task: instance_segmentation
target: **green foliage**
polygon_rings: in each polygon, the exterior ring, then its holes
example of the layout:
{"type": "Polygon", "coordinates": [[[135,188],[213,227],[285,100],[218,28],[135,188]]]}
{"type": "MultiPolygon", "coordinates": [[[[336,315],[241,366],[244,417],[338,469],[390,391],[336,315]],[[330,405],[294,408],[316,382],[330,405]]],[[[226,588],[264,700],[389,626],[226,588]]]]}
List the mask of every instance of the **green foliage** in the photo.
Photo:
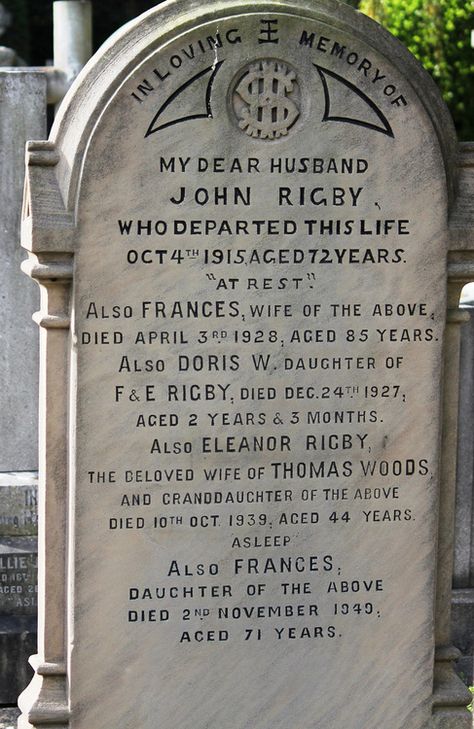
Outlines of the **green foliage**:
{"type": "Polygon", "coordinates": [[[474,51],[471,47],[471,30],[474,30],[474,0],[360,0],[360,10],[379,22],[402,41],[432,75],[452,113],[459,135],[463,139],[474,139],[474,95],[473,91],[474,69],[474,51]]]}

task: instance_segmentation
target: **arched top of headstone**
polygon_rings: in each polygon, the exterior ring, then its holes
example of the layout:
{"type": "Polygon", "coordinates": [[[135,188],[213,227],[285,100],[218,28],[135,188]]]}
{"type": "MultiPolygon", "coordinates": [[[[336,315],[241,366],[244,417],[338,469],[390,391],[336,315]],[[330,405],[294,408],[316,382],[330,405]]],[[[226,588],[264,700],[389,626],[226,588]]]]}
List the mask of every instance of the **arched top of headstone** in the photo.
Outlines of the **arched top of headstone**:
{"type": "MultiPolygon", "coordinates": [[[[316,66],[326,94],[332,85],[346,82],[344,75],[337,79],[323,64],[324,54],[328,55],[330,39],[324,40],[331,29],[353,40],[354,50],[345,49],[346,66],[351,72],[356,68],[359,79],[370,78],[375,92],[389,95],[394,87],[391,82],[383,86],[382,72],[374,68],[370,59],[362,57],[360,43],[386,62],[385,68],[391,68],[403,77],[405,85],[424,110],[433,125],[433,140],[437,140],[444,159],[449,199],[453,199],[456,146],[456,136],[450,115],[435,84],[419,63],[398,40],[365,15],[336,0],[291,0],[284,2],[269,0],[227,0],[202,3],[197,0],[170,0],[148,11],[122,28],[109,39],[84,69],[70,90],[60,110],[52,132],[52,139],[60,155],[57,171],[60,186],[68,211],[76,198],[83,156],[95,127],[110,100],[147,59],[178,37],[205,24],[212,24],[214,33],[219,31],[219,20],[264,12],[278,18],[291,16],[321,23],[321,36],[312,39],[311,34],[295,40],[304,47],[314,49],[316,66]]],[[[375,103],[374,113],[367,125],[388,122],[375,103]]],[[[397,89],[390,100],[398,112],[405,102],[397,89]]],[[[358,90],[348,77],[343,93],[358,90]]],[[[216,62],[225,55],[220,52],[215,55],[216,62]]],[[[144,78],[145,90],[151,80],[144,78]]],[[[158,110],[162,97],[155,104],[158,110]]],[[[269,25],[270,42],[272,29],[269,25]]]]}

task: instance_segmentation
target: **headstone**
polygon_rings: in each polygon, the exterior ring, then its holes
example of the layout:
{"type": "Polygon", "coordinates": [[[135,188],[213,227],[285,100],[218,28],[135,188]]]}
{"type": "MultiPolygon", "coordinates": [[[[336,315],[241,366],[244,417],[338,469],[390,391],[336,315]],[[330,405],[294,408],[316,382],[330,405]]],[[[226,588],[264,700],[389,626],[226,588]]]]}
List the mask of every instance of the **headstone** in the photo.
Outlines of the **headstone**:
{"type": "Polygon", "coordinates": [[[34,136],[40,139],[46,137],[46,80],[45,75],[24,70],[0,70],[0,95],[2,112],[0,116],[0,139],[1,159],[0,194],[2,202],[0,214],[0,286],[2,304],[0,308],[0,379],[2,383],[0,390],[0,472],[33,471],[38,468],[37,441],[38,363],[38,329],[31,320],[31,311],[38,305],[39,297],[34,285],[21,274],[20,263],[26,257],[19,244],[22,196],[24,183],[24,152],[26,140],[34,136]]]}
{"type": "MultiPolygon", "coordinates": [[[[46,80],[44,75],[24,70],[0,70],[0,153],[1,159],[0,196],[2,201],[0,216],[0,523],[0,703],[13,704],[30,679],[28,658],[36,644],[36,499],[38,456],[37,452],[38,392],[38,329],[31,320],[31,312],[40,299],[33,283],[29,282],[19,269],[25,254],[20,245],[21,206],[24,184],[24,153],[26,140],[34,136],[40,138],[46,136],[46,80]]],[[[0,25],[6,21],[5,12],[0,5],[0,25]]],[[[13,63],[12,58],[4,62],[13,63]]]]}
{"type": "MultiPolygon", "coordinates": [[[[468,696],[452,670],[449,637],[452,525],[444,520],[453,491],[452,457],[439,456],[457,430],[441,429],[443,354],[456,358],[456,336],[446,327],[448,215],[454,201],[455,140],[446,110],[427,76],[397,42],[366,18],[335,2],[279,4],[259,1],[195,6],[175,2],[149,12],[111,40],[80,78],[58,118],[50,142],[29,145],[23,243],[32,253],[26,269],[46,293],[39,313],[43,350],[40,521],[40,651],[33,661],[37,676],[21,699],[21,726],[208,729],[285,728],[411,729],[469,727],[468,696]]],[[[457,416],[457,402],[445,382],[444,392],[457,416]]]]}

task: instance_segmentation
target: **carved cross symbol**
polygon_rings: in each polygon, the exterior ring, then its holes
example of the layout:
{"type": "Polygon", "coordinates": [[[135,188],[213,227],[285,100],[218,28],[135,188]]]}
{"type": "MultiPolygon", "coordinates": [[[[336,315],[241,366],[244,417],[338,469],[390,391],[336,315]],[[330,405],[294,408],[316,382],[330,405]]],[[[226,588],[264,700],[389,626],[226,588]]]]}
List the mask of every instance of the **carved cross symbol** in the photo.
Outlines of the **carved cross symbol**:
{"type": "Polygon", "coordinates": [[[278,44],[279,40],[277,36],[278,32],[278,19],[261,19],[260,22],[261,29],[260,30],[260,36],[258,40],[258,44],[265,44],[267,43],[278,44]]]}

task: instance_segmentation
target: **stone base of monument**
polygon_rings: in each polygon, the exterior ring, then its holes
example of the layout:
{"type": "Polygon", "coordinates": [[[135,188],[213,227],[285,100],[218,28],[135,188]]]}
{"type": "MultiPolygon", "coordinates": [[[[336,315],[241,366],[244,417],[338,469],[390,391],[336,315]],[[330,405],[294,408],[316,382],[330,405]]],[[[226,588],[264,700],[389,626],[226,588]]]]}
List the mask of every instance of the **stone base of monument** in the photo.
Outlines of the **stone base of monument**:
{"type": "Polygon", "coordinates": [[[457,664],[458,670],[464,681],[470,685],[474,684],[474,638],[472,627],[474,624],[474,589],[471,588],[453,590],[452,611],[452,630],[453,642],[463,654],[457,664]]]}

